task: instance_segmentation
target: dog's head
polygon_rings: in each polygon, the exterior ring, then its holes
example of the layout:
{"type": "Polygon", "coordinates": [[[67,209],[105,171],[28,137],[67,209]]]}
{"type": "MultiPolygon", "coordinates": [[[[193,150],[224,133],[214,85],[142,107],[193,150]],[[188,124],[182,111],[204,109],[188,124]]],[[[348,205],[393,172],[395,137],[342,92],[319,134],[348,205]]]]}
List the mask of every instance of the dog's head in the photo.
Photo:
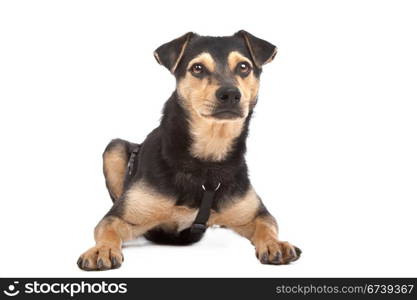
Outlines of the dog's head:
{"type": "Polygon", "coordinates": [[[232,36],[216,37],[200,36],[191,32],[161,46],[154,52],[156,60],[174,74],[177,80],[177,93],[183,105],[194,114],[209,120],[218,121],[240,120],[245,119],[257,101],[259,78],[263,65],[273,60],[277,51],[276,47],[270,43],[242,30],[232,36]]]}

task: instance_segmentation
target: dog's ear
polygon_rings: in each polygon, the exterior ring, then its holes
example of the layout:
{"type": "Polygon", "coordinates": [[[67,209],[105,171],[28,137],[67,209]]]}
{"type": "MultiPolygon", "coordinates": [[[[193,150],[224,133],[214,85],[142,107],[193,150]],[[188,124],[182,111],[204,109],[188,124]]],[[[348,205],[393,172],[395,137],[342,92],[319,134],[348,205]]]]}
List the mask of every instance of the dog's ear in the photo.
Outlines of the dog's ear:
{"type": "Polygon", "coordinates": [[[277,47],[270,43],[262,39],[258,38],[247,32],[243,30],[239,30],[235,35],[243,38],[248,48],[254,62],[259,69],[263,65],[272,61],[277,53],[277,47]]]}
{"type": "Polygon", "coordinates": [[[154,56],[158,63],[166,67],[172,73],[174,73],[181,59],[189,41],[194,34],[193,32],[189,32],[184,35],[180,37],[162,45],[154,51],[154,56]]]}

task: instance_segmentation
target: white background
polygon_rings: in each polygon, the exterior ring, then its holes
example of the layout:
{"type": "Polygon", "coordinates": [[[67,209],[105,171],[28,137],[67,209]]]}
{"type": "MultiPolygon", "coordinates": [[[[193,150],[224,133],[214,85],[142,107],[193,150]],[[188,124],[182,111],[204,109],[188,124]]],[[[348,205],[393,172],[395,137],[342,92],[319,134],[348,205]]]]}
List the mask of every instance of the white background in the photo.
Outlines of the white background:
{"type": "Polygon", "coordinates": [[[416,212],[417,188],[417,74],[416,3],[411,1],[174,1],[0,1],[0,184],[1,276],[275,276],[417,276],[416,212]],[[205,35],[230,35],[241,28],[278,45],[279,53],[275,60],[264,68],[260,98],[251,127],[247,156],[253,184],[271,212],[278,220],[282,237],[303,249],[301,260],[289,266],[265,266],[256,261],[253,247],[248,241],[224,229],[210,230],[203,241],[193,246],[182,248],[151,245],[140,239],[124,249],[125,263],[119,270],[96,273],[81,272],[76,265],[77,257],[93,244],[93,228],[111,206],[101,169],[101,153],[110,139],[117,137],[139,142],[158,124],[162,105],[174,89],[174,78],[154,60],[152,53],[159,45],[191,30],[205,35]]]}

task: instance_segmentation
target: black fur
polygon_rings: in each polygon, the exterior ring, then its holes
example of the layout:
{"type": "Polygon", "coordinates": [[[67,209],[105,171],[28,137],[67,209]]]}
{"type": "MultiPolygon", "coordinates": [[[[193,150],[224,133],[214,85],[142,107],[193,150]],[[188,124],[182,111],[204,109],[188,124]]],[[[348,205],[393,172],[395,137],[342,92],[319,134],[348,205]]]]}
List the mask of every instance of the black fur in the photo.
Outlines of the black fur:
{"type": "Polygon", "coordinates": [[[156,228],[151,230],[150,230],[144,234],[144,237],[150,241],[160,244],[171,245],[183,246],[192,244],[197,242],[201,240],[204,234],[204,232],[195,233],[191,233],[191,228],[187,228],[178,233],[174,232],[168,232],[160,228],[156,228]]]}
{"type": "MultiPolygon", "coordinates": [[[[217,210],[222,203],[233,197],[242,196],[247,192],[250,184],[244,154],[246,150],[245,142],[247,137],[250,114],[246,119],[244,128],[235,142],[233,149],[223,161],[218,162],[201,160],[194,157],[188,151],[191,141],[186,112],[179,102],[175,91],[165,105],[160,126],[152,131],[141,145],[141,150],[136,161],[137,165],[137,173],[131,178],[127,178],[129,185],[143,178],[160,193],[177,199],[176,204],[198,209],[203,193],[202,185],[215,187],[220,181],[221,185],[215,196],[213,209],[217,210]]],[[[124,202],[123,197],[117,201],[108,215],[122,216],[124,202]]]]}

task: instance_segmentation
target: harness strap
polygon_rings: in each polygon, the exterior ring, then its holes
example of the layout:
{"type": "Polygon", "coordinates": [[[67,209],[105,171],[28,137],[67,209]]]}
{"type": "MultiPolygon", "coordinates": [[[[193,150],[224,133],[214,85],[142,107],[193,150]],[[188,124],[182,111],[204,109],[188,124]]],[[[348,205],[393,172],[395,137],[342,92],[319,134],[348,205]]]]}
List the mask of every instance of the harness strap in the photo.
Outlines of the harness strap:
{"type": "Polygon", "coordinates": [[[215,189],[211,190],[205,187],[205,185],[202,185],[203,191],[204,189],[203,197],[201,201],[198,213],[192,225],[191,226],[190,231],[192,234],[199,233],[204,233],[206,230],[207,226],[206,224],[210,216],[212,206],[215,194],[215,193],[219,188],[221,184],[219,183],[215,189]]]}
{"type": "Polygon", "coordinates": [[[136,171],[136,159],[138,154],[141,147],[141,145],[135,145],[135,146],[130,154],[130,155],[127,167],[126,177],[129,178],[133,177],[136,171]]]}

